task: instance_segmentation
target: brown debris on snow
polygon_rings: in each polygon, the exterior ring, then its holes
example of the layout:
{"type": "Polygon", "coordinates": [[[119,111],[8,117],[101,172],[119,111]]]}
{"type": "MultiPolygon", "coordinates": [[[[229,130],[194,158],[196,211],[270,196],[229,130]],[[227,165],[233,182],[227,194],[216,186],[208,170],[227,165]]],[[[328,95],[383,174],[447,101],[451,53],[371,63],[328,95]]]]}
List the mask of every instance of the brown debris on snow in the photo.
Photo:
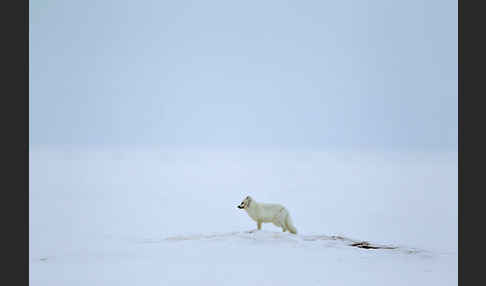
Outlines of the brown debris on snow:
{"type": "Polygon", "coordinates": [[[369,242],[363,241],[359,242],[357,242],[350,244],[350,246],[359,247],[357,248],[372,249],[397,249],[397,247],[390,246],[376,245],[371,245],[369,242]]]}

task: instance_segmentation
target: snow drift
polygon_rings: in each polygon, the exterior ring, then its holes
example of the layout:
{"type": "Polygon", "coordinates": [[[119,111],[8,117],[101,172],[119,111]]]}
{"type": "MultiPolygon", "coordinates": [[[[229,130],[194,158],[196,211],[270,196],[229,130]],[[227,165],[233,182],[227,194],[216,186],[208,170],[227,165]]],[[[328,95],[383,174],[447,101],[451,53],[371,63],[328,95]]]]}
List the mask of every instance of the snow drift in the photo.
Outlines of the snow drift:
{"type": "Polygon", "coordinates": [[[331,152],[174,150],[162,149],[58,150],[36,149],[30,151],[30,285],[247,285],[252,282],[267,285],[457,285],[457,153],[415,153],[331,152]],[[264,225],[262,231],[247,232],[256,227],[246,214],[234,208],[247,194],[259,201],[282,203],[288,208],[300,235],[283,233],[271,225],[264,225]]]}

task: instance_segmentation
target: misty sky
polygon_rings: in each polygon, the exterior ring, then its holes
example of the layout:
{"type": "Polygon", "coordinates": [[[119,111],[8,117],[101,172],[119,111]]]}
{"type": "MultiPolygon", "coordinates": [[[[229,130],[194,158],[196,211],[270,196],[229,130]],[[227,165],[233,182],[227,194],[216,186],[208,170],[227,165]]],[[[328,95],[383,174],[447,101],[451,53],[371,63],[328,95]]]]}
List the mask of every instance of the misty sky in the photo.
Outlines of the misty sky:
{"type": "Polygon", "coordinates": [[[400,1],[394,0],[364,1],[170,1],[30,0],[30,146],[180,146],[230,148],[248,147],[321,149],[334,148],[393,150],[457,150],[457,1],[400,1]]]}

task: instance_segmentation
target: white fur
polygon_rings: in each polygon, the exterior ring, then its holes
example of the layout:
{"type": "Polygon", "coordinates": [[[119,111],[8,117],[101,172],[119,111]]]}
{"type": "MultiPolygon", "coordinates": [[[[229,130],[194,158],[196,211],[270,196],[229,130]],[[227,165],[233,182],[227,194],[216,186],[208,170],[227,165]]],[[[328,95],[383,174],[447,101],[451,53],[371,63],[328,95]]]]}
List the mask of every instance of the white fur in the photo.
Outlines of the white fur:
{"type": "Polygon", "coordinates": [[[282,228],[283,232],[289,230],[290,233],[297,234],[297,231],[291,220],[289,213],[285,207],[279,204],[275,204],[259,203],[254,200],[248,195],[241,203],[237,208],[245,209],[248,214],[256,223],[259,231],[262,223],[272,223],[278,227],[282,228]]]}

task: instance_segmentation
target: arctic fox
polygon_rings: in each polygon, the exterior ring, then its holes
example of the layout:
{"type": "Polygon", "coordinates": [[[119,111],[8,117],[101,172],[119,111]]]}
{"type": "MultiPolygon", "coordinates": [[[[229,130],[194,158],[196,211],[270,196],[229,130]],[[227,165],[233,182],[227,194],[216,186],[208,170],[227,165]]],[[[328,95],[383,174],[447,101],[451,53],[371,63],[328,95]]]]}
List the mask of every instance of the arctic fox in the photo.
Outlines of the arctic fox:
{"type": "Polygon", "coordinates": [[[262,229],[261,228],[261,224],[270,222],[277,226],[282,228],[283,232],[288,231],[293,234],[297,234],[297,231],[295,227],[292,223],[289,213],[285,207],[279,204],[273,204],[259,203],[254,200],[248,195],[237,207],[241,209],[245,209],[248,214],[257,224],[258,230],[262,229]]]}

